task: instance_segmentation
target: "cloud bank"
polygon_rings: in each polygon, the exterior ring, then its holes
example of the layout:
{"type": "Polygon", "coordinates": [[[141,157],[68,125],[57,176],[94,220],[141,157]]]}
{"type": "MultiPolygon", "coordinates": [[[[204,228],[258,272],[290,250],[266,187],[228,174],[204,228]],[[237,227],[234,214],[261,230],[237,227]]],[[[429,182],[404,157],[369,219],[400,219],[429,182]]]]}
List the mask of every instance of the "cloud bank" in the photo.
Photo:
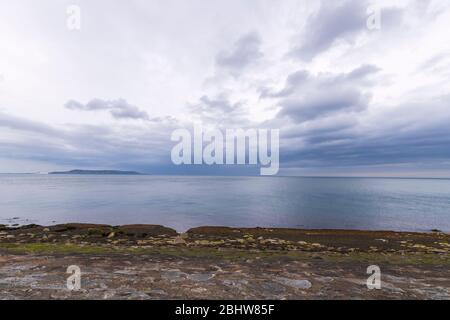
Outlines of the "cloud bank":
{"type": "Polygon", "coordinates": [[[278,128],[281,134],[281,174],[308,175],[359,175],[450,176],[450,88],[450,43],[445,41],[450,24],[450,4],[444,0],[425,1],[407,0],[397,2],[379,1],[380,30],[371,30],[366,26],[373,2],[354,0],[326,1],[274,1],[257,0],[250,4],[234,0],[219,3],[191,0],[182,4],[173,2],[147,3],[136,1],[126,4],[116,1],[78,1],[85,17],[80,32],[69,32],[59,17],[65,13],[64,5],[45,0],[38,5],[28,0],[9,5],[0,4],[0,37],[5,40],[0,49],[0,172],[35,171],[48,169],[83,168],[127,169],[152,173],[195,174],[238,174],[236,170],[216,167],[175,167],[170,162],[171,130],[201,122],[207,127],[230,128],[278,128]],[[25,29],[23,20],[34,27],[25,29]]]}

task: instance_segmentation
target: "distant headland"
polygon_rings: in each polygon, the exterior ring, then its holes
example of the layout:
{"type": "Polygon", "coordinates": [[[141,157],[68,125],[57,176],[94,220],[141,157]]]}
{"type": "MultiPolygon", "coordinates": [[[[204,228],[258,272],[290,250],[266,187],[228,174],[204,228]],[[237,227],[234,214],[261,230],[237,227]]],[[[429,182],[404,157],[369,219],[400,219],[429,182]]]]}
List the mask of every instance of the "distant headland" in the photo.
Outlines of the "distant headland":
{"type": "Polygon", "coordinates": [[[133,171],[129,171],[111,170],[85,170],[75,169],[75,170],[56,172],[49,172],[49,174],[58,174],[77,175],[141,175],[141,173],[133,171]]]}

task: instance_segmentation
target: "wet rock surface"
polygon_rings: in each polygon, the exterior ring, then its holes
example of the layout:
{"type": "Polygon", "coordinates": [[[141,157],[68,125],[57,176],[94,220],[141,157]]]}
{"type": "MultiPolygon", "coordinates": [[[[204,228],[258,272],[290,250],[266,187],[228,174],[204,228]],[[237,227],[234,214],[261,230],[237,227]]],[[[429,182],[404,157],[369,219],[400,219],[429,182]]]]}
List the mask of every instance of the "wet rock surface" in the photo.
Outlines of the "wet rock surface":
{"type": "Polygon", "coordinates": [[[450,235],[439,232],[424,233],[275,229],[242,229],[207,227],[192,229],[184,234],[177,234],[174,230],[160,226],[137,225],[127,226],[116,226],[81,224],[68,224],[47,227],[32,225],[13,228],[3,227],[0,231],[0,299],[288,299],[450,299],[450,235]],[[368,290],[366,283],[368,276],[366,268],[372,264],[381,267],[381,290],[368,290]],[[81,271],[81,288],[78,292],[67,289],[67,267],[77,265],[81,271]]]}

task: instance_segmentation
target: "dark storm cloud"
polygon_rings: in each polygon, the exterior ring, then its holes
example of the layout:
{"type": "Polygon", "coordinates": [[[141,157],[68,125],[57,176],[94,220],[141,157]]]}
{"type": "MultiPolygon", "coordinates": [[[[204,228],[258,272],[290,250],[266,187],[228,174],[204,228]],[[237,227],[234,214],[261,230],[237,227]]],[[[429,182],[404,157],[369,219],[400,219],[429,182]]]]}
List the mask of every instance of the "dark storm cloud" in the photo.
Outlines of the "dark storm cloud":
{"type": "Polygon", "coordinates": [[[372,88],[379,83],[381,69],[374,65],[364,64],[345,73],[324,73],[312,74],[304,70],[299,70],[288,75],[281,90],[261,89],[261,99],[269,99],[281,109],[276,118],[267,122],[267,126],[281,128],[281,168],[330,168],[345,167],[349,169],[362,166],[400,166],[424,163],[445,169],[449,167],[450,146],[450,115],[448,107],[450,103],[450,96],[445,96],[395,104],[379,113],[373,111],[386,106],[373,106],[370,113],[372,88]]]}
{"type": "Polygon", "coordinates": [[[283,135],[282,161],[283,167],[354,167],[368,165],[387,165],[432,163],[438,167],[444,168],[449,166],[450,148],[450,128],[448,124],[450,120],[450,114],[444,112],[450,102],[449,96],[447,96],[442,98],[397,106],[396,111],[386,113],[368,120],[358,119],[349,115],[330,116],[327,121],[321,120],[323,124],[314,128],[314,122],[306,126],[294,126],[283,135]],[[440,114],[440,117],[430,117],[431,114],[440,114]]]}
{"type": "Polygon", "coordinates": [[[117,119],[134,119],[149,120],[149,116],[146,112],[141,110],[137,107],[128,103],[125,99],[110,100],[94,99],[88,102],[87,104],[83,104],[75,100],[70,100],[64,105],[68,109],[75,110],[92,111],[105,110],[109,110],[112,116],[117,119]]]}
{"type": "Polygon", "coordinates": [[[218,66],[230,69],[232,71],[238,71],[243,69],[255,62],[263,56],[263,54],[261,51],[261,39],[258,33],[253,32],[244,35],[237,40],[233,45],[231,49],[220,52],[216,57],[216,62],[218,66]]]}
{"type": "Polygon", "coordinates": [[[171,145],[170,134],[177,126],[169,121],[151,122],[145,127],[122,126],[82,125],[66,125],[62,127],[51,126],[46,124],[0,113],[0,129],[4,137],[7,132],[2,130],[14,130],[16,139],[9,141],[1,141],[0,146],[0,153],[2,157],[17,160],[44,161],[57,165],[77,167],[104,168],[144,168],[164,164],[170,161],[170,149],[171,145]]]}

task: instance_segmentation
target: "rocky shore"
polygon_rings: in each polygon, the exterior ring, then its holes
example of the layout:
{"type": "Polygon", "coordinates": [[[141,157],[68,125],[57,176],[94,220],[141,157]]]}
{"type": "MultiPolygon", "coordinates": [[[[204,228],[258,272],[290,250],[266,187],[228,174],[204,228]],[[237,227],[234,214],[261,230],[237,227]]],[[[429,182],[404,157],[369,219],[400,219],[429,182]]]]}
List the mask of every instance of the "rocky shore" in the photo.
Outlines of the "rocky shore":
{"type": "Polygon", "coordinates": [[[182,235],[172,229],[154,225],[134,225],[116,226],[85,224],[66,224],[46,227],[30,225],[12,228],[0,225],[0,299],[450,299],[450,235],[438,231],[427,233],[333,230],[305,230],[291,229],[203,227],[191,229],[182,235]],[[66,288],[67,266],[77,265],[81,271],[81,290],[72,292],[66,288]],[[366,285],[367,267],[373,265],[380,266],[382,285],[380,290],[369,290],[366,285]]]}

